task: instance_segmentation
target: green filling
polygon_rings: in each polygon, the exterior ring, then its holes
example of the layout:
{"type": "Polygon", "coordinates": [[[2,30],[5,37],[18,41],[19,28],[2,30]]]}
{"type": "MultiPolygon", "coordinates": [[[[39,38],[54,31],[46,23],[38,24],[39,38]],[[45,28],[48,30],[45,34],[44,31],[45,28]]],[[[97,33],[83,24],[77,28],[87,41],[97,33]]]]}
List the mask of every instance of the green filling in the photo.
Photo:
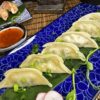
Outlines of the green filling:
{"type": "Polygon", "coordinates": [[[14,92],[18,92],[19,91],[19,87],[18,84],[15,84],[14,87],[14,92]]]}
{"type": "Polygon", "coordinates": [[[82,30],[79,29],[74,30],[78,32],[82,30]]]}
{"type": "Polygon", "coordinates": [[[63,40],[59,38],[58,38],[54,41],[57,42],[63,42],[63,40]]]}

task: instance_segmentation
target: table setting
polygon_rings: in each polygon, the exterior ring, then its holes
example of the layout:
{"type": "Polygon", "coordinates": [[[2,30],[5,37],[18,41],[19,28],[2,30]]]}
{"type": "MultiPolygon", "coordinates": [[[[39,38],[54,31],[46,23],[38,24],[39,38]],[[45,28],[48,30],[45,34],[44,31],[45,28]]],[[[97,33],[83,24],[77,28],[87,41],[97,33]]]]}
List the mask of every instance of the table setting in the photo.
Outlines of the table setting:
{"type": "Polygon", "coordinates": [[[99,100],[100,98],[100,24],[100,1],[96,0],[89,0],[88,2],[85,0],[32,0],[12,0],[6,1],[0,0],[0,12],[1,10],[0,17],[0,100],[99,100]]]}

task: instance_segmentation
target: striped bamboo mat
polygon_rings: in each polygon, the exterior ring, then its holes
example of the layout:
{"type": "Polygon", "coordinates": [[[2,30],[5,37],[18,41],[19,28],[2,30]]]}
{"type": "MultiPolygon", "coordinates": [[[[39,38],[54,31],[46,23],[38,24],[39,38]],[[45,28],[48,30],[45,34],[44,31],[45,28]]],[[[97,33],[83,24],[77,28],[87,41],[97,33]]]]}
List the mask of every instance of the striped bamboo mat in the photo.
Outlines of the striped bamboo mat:
{"type": "Polygon", "coordinates": [[[36,7],[36,3],[30,2],[26,2],[25,4],[27,8],[31,14],[32,15],[32,19],[24,23],[23,23],[25,27],[28,31],[28,35],[33,35],[47,25],[56,19],[60,16],[65,12],[69,10],[69,9],[73,7],[80,2],[78,1],[80,0],[66,0],[66,5],[63,13],[61,14],[36,14],[34,11],[34,7],[36,7]]]}

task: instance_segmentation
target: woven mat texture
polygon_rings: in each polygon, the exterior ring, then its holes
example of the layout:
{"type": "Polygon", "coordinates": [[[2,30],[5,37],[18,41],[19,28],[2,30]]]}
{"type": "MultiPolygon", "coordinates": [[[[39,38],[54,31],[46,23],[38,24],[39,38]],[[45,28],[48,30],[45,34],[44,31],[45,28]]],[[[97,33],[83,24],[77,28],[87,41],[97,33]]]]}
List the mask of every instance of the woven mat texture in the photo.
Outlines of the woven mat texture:
{"type": "Polygon", "coordinates": [[[25,4],[27,8],[31,14],[32,15],[32,19],[24,23],[23,23],[25,27],[28,31],[28,35],[30,36],[35,34],[36,33],[44,27],[56,19],[60,16],[65,12],[69,10],[71,8],[78,4],[80,1],[78,0],[66,0],[65,9],[64,7],[64,12],[61,14],[43,14],[39,13],[41,14],[36,14],[34,11],[34,7],[36,7],[36,3],[30,2],[26,2],[25,4]]]}

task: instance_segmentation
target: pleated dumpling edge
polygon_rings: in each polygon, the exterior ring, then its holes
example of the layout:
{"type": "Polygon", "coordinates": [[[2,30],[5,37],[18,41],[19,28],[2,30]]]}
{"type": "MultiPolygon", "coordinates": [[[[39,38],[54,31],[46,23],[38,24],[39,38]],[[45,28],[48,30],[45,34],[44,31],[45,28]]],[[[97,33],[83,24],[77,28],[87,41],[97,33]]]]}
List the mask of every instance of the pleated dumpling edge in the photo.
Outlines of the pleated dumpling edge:
{"type": "Polygon", "coordinates": [[[15,69],[11,69],[6,72],[5,71],[5,75],[4,73],[5,77],[0,83],[0,88],[10,88],[14,86],[16,84],[18,84],[19,87],[26,87],[30,86],[43,85],[49,85],[47,86],[52,87],[52,85],[42,74],[39,70],[31,68],[22,68],[24,69],[18,68],[13,68],[15,69]]]}
{"type": "Polygon", "coordinates": [[[52,73],[66,73],[71,74],[71,72],[64,64],[64,63],[63,59],[59,56],[55,54],[33,54],[31,55],[30,55],[24,60],[20,66],[20,68],[35,68],[41,71],[42,72],[47,72],[48,70],[52,73]]]}
{"type": "Polygon", "coordinates": [[[48,43],[43,46],[45,48],[42,50],[42,54],[47,54],[51,53],[52,54],[56,54],[64,59],[82,59],[80,60],[85,61],[85,57],[83,53],[81,53],[79,49],[76,45],[72,43],[60,42],[51,42],[49,43],[48,43]]]}

